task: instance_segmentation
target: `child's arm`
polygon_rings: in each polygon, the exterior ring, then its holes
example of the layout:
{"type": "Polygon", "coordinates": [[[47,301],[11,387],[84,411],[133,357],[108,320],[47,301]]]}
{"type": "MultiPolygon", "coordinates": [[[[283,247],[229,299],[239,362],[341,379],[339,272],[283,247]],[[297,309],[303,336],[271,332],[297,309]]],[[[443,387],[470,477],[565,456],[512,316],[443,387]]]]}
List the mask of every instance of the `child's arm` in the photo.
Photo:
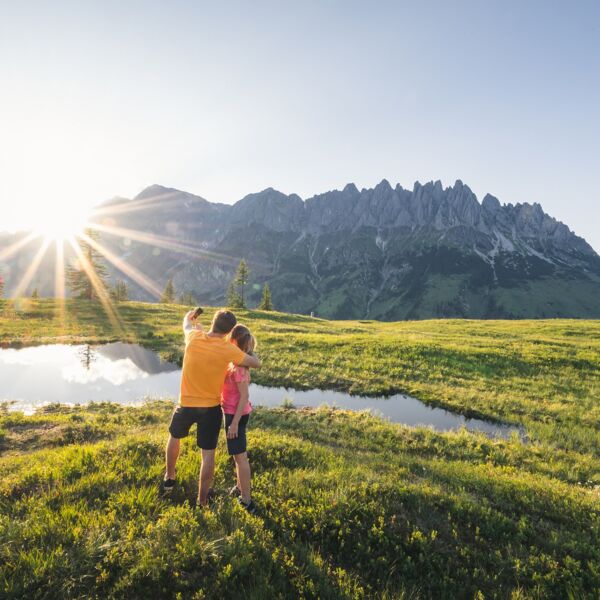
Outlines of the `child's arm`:
{"type": "Polygon", "coordinates": [[[232,439],[237,438],[238,432],[238,425],[244,410],[249,400],[249,385],[247,381],[237,382],[237,386],[240,393],[240,398],[232,421],[227,430],[227,438],[232,439]]]}

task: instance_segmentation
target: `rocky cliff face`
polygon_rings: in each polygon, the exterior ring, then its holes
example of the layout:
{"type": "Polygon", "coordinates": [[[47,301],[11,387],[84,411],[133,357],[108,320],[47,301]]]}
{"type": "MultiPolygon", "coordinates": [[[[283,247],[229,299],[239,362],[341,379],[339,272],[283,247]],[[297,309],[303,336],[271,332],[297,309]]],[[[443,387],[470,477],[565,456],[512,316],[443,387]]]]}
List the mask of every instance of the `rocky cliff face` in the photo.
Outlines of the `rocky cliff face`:
{"type": "MultiPolygon", "coordinates": [[[[275,305],[282,310],[311,313],[326,317],[395,319],[443,316],[488,317],[600,317],[600,258],[584,240],[543,211],[539,204],[503,204],[488,193],[480,203],[468,186],[459,181],[445,189],[440,182],[416,183],[410,191],[384,180],[374,188],[358,190],[354,184],[306,199],[269,189],[249,195],[233,205],[215,204],[193,194],[153,185],[130,201],[115,201],[102,206],[95,220],[116,232],[116,236],[104,230],[102,241],[115,252],[162,285],[172,275],[179,291],[192,291],[201,301],[220,303],[239,258],[249,261],[254,283],[270,282],[275,305]],[[161,244],[153,246],[138,233],[161,240],[161,244]],[[173,245],[169,241],[192,249],[190,255],[173,245]]],[[[258,301],[259,289],[251,291],[251,300],[258,301]]],[[[137,288],[136,295],[144,297],[144,292],[137,288]]]]}
{"type": "Polygon", "coordinates": [[[381,230],[432,228],[443,233],[457,227],[464,227],[497,240],[498,245],[509,251],[519,248],[526,252],[529,242],[550,244],[569,252],[575,250],[587,256],[595,256],[593,249],[582,239],[573,234],[566,226],[544,213],[539,204],[501,205],[498,199],[488,194],[480,205],[473,191],[459,180],[451,187],[444,189],[439,181],[424,184],[416,183],[412,191],[405,190],[399,185],[394,188],[385,179],[373,189],[358,190],[353,184],[349,184],[341,191],[336,190],[315,196],[303,202],[297,195],[287,196],[270,188],[259,193],[250,194],[222,213],[228,222],[223,226],[228,229],[257,223],[276,232],[287,231],[317,235],[330,231],[356,231],[362,227],[373,227],[381,230]]]}

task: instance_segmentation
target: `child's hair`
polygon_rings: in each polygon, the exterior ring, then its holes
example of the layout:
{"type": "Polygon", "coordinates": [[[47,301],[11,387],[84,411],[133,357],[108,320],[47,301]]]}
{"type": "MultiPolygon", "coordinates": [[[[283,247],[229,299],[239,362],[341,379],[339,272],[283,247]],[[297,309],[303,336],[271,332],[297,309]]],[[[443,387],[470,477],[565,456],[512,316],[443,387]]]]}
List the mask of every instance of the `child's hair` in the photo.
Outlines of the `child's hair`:
{"type": "Polygon", "coordinates": [[[254,337],[246,326],[238,324],[231,330],[230,337],[242,351],[247,352],[251,349],[256,348],[256,341],[254,337]]]}

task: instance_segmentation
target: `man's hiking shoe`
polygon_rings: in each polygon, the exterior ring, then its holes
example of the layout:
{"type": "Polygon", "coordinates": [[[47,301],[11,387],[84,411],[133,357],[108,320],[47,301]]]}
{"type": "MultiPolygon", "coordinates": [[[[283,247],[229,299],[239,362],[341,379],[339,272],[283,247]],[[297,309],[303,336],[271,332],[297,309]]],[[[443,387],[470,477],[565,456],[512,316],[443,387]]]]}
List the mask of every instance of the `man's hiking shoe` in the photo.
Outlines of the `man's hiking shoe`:
{"type": "Polygon", "coordinates": [[[249,504],[244,503],[240,496],[239,498],[238,496],[238,502],[240,506],[241,507],[247,511],[248,513],[253,514],[257,511],[257,507],[253,500],[250,500],[249,504]]]}
{"type": "Polygon", "coordinates": [[[174,489],[176,484],[176,480],[174,479],[165,479],[162,481],[161,490],[163,495],[166,496],[170,496],[172,493],[174,489]]]}
{"type": "Polygon", "coordinates": [[[216,494],[214,489],[213,488],[209,488],[207,495],[207,504],[205,505],[200,504],[199,500],[199,496],[196,500],[196,508],[204,508],[209,505],[212,504],[216,497],[216,494]]]}
{"type": "Polygon", "coordinates": [[[229,496],[236,497],[240,497],[241,495],[241,490],[235,485],[228,491],[229,496]]]}

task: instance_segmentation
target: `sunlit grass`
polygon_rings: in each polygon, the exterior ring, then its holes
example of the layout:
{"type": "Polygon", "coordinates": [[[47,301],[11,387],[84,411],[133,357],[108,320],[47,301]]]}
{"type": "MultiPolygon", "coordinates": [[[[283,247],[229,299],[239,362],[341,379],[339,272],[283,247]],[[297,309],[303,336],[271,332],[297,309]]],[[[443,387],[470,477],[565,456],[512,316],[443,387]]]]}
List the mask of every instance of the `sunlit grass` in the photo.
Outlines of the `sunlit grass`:
{"type": "MultiPolygon", "coordinates": [[[[302,316],[256,311],[238,311],[239,317],[256,332],[265,366],[254,378],[257,383],[304,388],[328,388],[373,395],[405,392],[433,404],[447,407],[467,415],[495,419],[524,425],[531,439],[554,447],[598,456],[600,451],[600,321],[578,320],[500,321],[439,320],[386,323],[367,321],[329,321],[302,316]]],[[[158,350],[164,357],[177,362],[181,361],[183,349],[180,322],[188,306],[128,302],[117,305],[122,332],[110,324],[100,303],[67,300],[63,324],[55,311],[55,301],[45,299],[24,303],[17,314],[8,301],[0,318],[0,343],[49,343],[53,341],[82,342],[128,340],[158,350]]],[[[204,323],[208,325],[212,309],[207,308],[204,323]]]]}
{"type": "Polygon", "coordinates": [[[171,404],[157,402],[139,409],[107,405],[49,409],[30,417],[8,413],[0,421],[5,432],[0,459],[0,573],[5,597],[153,597],[292,598],[441,597],[464,598],[544,598],[587,597],[599,585],[599,503],[594,491],[558,480],[549,473],[546,453],[529,452],[518,440],[496,441],[464,432],[442,434],[388,424],[368,415],[328,410],[256,410],[249,435],[255,495],[261,513],[248,517],[224,493],[234,477],[221,437],[217,462],[217,500],[211,511],[193,511],[199,455],[190,438],[185,440],[178,475],[181,487],[170,502],[158,498],[157,490],[163,467],[163,446],[171,404]]]}
{"type": "MultiPolygon", "coordinates": [[[[139,410],[110,404],[70,408],[50,406],[29,417],[5,411],[0,418],[0,577],[5,597],[161,597],[336,598],[586,598],[600,586],[599,521],[599,411],[600,322],[571,320],[511,321],[332,322],[303,316],[240,310],[237,316],[257,333],[264,367],[253,379],[264,384],[333,388],[372,395],[405,391],[424,400],[462,412],[524,425],[531,440],[494,440],[464,431],[444,434],[392,425],[368,415],[326,410],[259,410],[254,413],[249,438],[259,516],[249,517],[222,494],[211,512],[196,513],[192,508],[200,459],[191,438],[185,441],[177,473],[181,486],[171,503],[157,497],[157,485],[163,470],[163,448],[171,404],[156,402],[139,410]]],[[[141,343],[177,363],[182,357],[181,317],[189,307],[129,302],[115,304],[120,326],[114,327],[100,302],[67,300],[63,303],[43,299],[21,301],[18,312],[9,300],[0,309],[0,342],[10,345],[62,342],[102,342],[120,340],[141,343]]],[[[216,485],[220,491],[230,487],[233,473],[221,438],[216,485]]]]}

